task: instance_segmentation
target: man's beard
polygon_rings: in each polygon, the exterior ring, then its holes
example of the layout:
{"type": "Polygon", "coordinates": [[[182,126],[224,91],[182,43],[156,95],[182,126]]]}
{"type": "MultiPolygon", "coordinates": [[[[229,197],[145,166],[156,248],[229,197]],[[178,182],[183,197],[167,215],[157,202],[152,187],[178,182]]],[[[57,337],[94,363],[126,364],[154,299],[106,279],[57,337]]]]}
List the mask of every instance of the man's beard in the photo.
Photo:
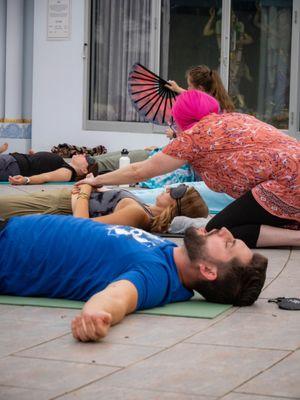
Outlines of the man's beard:
{"type": "Polygon", "coordinates": [[[206,252],[205,248],[206,242],[206,237],[198,234],[196,228],[194,227],[190,227],[186,229],[184,237],[184,244],[188,255],[191,261],[195,261],[197,260],[206,258],[206,252]]]}

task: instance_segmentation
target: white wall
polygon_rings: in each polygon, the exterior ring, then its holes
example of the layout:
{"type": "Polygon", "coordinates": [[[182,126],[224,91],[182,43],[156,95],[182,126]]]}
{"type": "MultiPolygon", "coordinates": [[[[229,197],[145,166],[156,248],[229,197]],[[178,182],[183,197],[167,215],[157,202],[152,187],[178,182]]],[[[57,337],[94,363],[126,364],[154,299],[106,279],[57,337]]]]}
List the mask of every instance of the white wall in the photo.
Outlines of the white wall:
{"type": "Polygon", "coordinates": [[[0,145],[4,143],[8,143],[8,150],[3,154],[8,154],[13,152],[26,153],[31,149],[31,140],[29,139],[25,139],[1,137],[0,140],[0,145]]]}
{"type": "Polygon", "coordinates": [[[140,134],[136,133],[87,131],[82,129],[83,99],[83,64],[82,53],[84,37],[84,0],[71,0],[72,27],[71,32],[71,39],[66,41],[47,41],[47,0],[39,0],[35,3],[34,18],[34,48],[33,71],[33,96],[32,119],[32,148],[36,150],[48,150],[54,145],[64,142],[81,146],[85,145],[90,147],[101,144],[106,146],[109,151],[118,150],[124,147],[130,149],[141,148],[152,145],[165,145],[167,140],[164,134],[140,134]]]}

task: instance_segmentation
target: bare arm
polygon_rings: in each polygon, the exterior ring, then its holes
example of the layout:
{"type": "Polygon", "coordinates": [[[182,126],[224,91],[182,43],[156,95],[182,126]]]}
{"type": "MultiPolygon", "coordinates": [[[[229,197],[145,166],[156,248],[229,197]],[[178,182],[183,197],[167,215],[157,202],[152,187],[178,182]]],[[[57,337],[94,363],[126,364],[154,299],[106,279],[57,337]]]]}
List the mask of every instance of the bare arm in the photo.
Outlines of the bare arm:
{"type": "Polygon", "coordinates": [[[94,218],[92,218],[94,221],[109,224],[126,225],[143,229],[147,229],[149,224],[149,218],[144,210],[138,205],[132,204],[124,207],[123,208],[108,215],[94,218]]]}
{"type": "Polygon", "coordinates": [[[85,184],[78,187],[80,188],[76,187],[72,191],[72,197],[71,199],[73,215],[74,217],[83,218],[89,218],[89,203],[90,195],[93,187],[87,184],[85,184]]]}
{"type": "Polygon", "coordinates": [[[186,160],[177,159],[160,152],[151,158],[140,162],[134,163],[112,172],[92,178],[87,178],[80,181],[75,185],[80,185],[84,183],[88,183],[93,186],[113,185],[140,182],[156,176],[164,174],[174,170],[180,167],[186,163],[186,160]]]}
{"type": "Polygon", "coordinates": [[[169,79],[168,84],[165,85],[165,86],[176,93],[180,94],[186,91],[187,90],[183,88],[178,85],[176,81],[170,80],[169,79]]]}
{"type": "Polygon", "coordinates": [[[203,35],[206,36],[210,36],[214,34],[215,32],[215,31],[212,27],[213,22],[215,17],[215,9],[213,8],[212,7],[209,11],[210,17],[205,26],[203,31],[203,35]]]}
{"type": "MultiPolygon", "coordinates": [[[[108,215],[92,218],[93,221],[98,222],[109,224],[126,225],[143,229],[147,229],[149,224],[149,218],[145,211],[132,199],[128,199],[129,201],[125,206],[118,210],[108,215]]],[[[89,218],[89,200],[92,189],[91,185],[85,184],[78,187],[74,187],[72,195],[72,209],[74,217],[83,218],[89,218]]]]}
{"type": "MultiPolygon", "coordinates": [[[[31,176],[29,184],[40,184],[52,181],[70,181],[72,175],[72,171],[67,168],[62,167],[54,171],[49,172],[41,174],[31,176]]],[[[26,180],[24,176],[18,175],[14,176],[10,176],[9,178],[9,182],[14,185],[22,185],[26,184],[26,180]]]]}
{"type": "Polygon", "coordinates": [[[81,341],[96,341],[106,336],[111,325],[114,325],[118,323],[128,314],[134,312],[137,306],[138,294],[136,287],[129,280],[120,280],[109,285],[107,288],[91,297],[83,308],[82,313],[72,320],[72,333],[75,338],[81,341]]]}

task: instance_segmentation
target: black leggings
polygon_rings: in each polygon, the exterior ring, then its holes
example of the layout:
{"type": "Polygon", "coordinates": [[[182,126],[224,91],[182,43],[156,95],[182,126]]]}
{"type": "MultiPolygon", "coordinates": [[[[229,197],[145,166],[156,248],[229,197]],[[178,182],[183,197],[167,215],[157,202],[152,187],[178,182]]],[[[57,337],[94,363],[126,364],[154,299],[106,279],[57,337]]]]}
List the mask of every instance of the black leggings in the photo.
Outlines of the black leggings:
{"type": "Polygon", "coordinates": [[[283,227],[288,224],[291,224],[293,221],[286,219],[280,218],[271,214],[262,207],[257,202],[250,191],[249,191],[229,205],[210,220],[206,226],[206,230],[210,231],[213,229],[220,229],[221,227],[225,227],[232,233],[234,237],[243,240],[250,248],[255,248],[258,240],[261,225],[266,225],[278,227],[283,227]]]}

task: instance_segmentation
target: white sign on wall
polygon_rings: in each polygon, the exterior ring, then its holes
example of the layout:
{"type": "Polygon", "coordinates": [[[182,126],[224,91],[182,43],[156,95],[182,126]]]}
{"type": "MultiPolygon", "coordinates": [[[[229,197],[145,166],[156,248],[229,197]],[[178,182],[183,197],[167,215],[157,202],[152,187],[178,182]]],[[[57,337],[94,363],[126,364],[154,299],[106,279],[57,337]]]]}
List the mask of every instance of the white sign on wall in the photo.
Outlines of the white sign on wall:
{"type": "Polygon", "coordinates": [[[70,12],[71,4],[71,0],[48,0],[47,30],[47,40],[66,40],[70,39],[71,21],[71,10],[70,12]]]}

